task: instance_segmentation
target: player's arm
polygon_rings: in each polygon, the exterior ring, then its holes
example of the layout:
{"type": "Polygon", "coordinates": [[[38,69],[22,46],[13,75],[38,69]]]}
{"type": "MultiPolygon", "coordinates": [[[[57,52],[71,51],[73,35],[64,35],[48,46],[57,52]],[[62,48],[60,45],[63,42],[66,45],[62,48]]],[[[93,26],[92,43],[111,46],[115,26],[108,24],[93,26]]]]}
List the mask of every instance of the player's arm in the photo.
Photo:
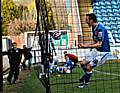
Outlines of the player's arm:
{"type": "Polygon", "coordinates": [[[7,51],[3,51],[2,54],[2,56],[7,55],[8,55],[8,52],[7,51]]]}
{"type": "Polygon", "coordinates": [[[52,41],[52,46],[56,57],[57,54],[55,50],[54,43],[52,41]]]}
{"type": "Polygon", "coordinates": [[[102,47],[102,43],[104,39],[104,34],[103,34],[101,29],[99,29],[98,32],[98,36],[97,41],[94,42],[96,43],[90,44],[79,44],[79,47],[84,48],[97,48],[102,47]]]}
{"type": "Polygon", "coordinates": [[[91,44],[79,44],[79,47],[82,48],[97,48],[102,47],[102,41],[98,41],[97,43],[91,44]]]}

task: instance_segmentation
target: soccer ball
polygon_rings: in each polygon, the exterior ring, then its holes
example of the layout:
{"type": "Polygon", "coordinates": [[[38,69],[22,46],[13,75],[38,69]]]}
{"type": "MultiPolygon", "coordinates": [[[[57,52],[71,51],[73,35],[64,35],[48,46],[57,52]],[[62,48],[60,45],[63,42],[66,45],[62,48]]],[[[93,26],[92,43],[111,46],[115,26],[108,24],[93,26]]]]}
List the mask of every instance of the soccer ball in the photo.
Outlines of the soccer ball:
{"type": "Polygon", "coordinates": [[[65,74],[66,73],[68,73],[68,74],[72,72],[70,70],[66,70],[65,74]]]}
{"type": "Polygon", "coordinates": [[[62,35],[61,33],[62,32],[58,30],[54,32],[53,33],[52,35],[53,39],[58,40],[60,39],[62,35]]]}

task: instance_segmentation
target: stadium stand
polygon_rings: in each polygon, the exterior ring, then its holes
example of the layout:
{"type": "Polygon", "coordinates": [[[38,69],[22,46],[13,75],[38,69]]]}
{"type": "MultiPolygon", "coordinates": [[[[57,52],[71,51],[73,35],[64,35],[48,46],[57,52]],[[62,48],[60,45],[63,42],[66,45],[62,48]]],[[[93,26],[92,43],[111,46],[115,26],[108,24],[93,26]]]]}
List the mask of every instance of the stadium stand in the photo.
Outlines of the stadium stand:
{"type": "Polygon", "coordinates": [[[96,15],[97,15],[98,21],[99,22],[103,23],[105,25],[106,29],[110,31],[112,33],[111,37],[112,36],[115,42],[116,43],[120,43],[120,1],[118,0],[94,0],[93,6],[93,10],[96,15]]]}

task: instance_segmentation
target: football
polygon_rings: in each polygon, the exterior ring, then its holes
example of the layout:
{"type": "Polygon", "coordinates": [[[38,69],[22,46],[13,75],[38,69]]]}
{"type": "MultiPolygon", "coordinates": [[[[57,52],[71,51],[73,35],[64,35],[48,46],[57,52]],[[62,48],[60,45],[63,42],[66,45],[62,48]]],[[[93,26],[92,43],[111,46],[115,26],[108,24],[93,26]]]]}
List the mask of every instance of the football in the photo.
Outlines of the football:
{"type": "Polygon", "coordinates": [[[53,33],[52,35],[53,39],[58,40],[60,39],[62,35],[61,33],[62,32],[58,30],[54,32],[53,33]]]}

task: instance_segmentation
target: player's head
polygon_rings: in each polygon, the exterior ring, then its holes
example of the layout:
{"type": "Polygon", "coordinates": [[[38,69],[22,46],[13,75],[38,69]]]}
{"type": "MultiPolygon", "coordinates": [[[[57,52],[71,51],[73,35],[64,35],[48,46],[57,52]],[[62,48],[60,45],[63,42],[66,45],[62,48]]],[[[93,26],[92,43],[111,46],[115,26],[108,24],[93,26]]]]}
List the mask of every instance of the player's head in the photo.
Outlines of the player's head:
{"type": "Polygon", "coordinates": [[[26,48],[26,45],[23,45],[23,48],[26,48]]]}
{"type": "Polygon", "coordinates": [[[67,51],[64,51],[64,54],[67,54],[67,51]]]}
{"type": "Polygon", "coordinates": [[[86,23],[87,23],[89,27],[93,26],[94,23],[97,23],[97,18],[94,13],[89,13],[91,14],[86,14],[86,23]]]}
{"type": "Polygon", "coordinates": [[[15,42],[12,43],[13,48],[17,48],[17,43],[15,42]]]}
{"type": "Polygon", "coordinates": [[[68,61],[69,59],[69,58],[68,54],[65,54],[65,60],[68,61]]]}

